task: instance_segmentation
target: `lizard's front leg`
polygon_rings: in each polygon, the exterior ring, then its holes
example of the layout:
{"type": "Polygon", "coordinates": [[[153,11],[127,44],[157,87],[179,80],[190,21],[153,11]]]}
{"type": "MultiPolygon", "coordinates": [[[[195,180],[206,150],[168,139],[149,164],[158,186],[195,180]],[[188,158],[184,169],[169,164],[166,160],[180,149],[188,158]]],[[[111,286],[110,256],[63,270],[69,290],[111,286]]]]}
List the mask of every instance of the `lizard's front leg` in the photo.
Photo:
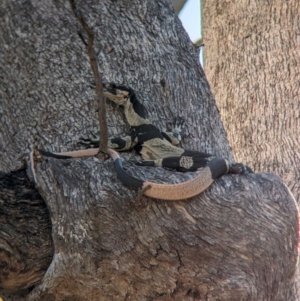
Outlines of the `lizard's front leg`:
{"type": "MultiPolygon", "coordinates": [[[[60,153],[55,153],[43,150],[39,150],[40,154],[44,156],[53,157],[59,159],[65,159],[85,157],[89,157],[97,155],[99,151],[99,139],[93,134],[93,138],[89,139],[81,138],[80,144],[83,144],[87,146],[91,146],[92,147],[87,149],[60,153]]],[[[114,150],[123,151],[129,150],[134,147],[137,143],[133,137],[129,136],[123,137],[115,137],[109,138],[108,145],[108,150],[111,157],[115,160],[112,156],[116,156],[117,152],[112,151],[114,150]]]]}
{"type": "MultiPolygon", "coordinates": [[[[137,143],[135,139],[132,136],[128,135],[129,136],[121,137],[110,137],[108,140],[108,148],[113,149],[120,151],[126,151],[132,149],[137,143]]],[[[100,147],[99,146],[99,137],[93,135],[93,137],[88,139],[84,138],[80,138],[80,139],[79,143],[89,147],[96,148],[100,147]]]]}

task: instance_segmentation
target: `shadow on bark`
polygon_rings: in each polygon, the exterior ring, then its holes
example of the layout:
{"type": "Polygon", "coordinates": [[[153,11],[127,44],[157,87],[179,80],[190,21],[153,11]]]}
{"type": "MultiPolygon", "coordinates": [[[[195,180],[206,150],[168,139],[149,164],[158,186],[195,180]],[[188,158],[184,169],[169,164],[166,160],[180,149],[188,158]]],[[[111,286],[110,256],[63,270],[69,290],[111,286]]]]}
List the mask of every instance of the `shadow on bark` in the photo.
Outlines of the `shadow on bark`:
{"type": "Polygon", "coordinates": [[[51,237],[51,224],[48,211],[44,201],[28,178],[25,169],[21,169],[10,173],[0,173],[0,222],[1,226],[0,235],[0,265],[1,269],[0,278],[0,285],[1,291],[7,293],[11,292],[23,295],[34,286],[37,282],[41,280],[52,259],[54,250],[51,237]]]}

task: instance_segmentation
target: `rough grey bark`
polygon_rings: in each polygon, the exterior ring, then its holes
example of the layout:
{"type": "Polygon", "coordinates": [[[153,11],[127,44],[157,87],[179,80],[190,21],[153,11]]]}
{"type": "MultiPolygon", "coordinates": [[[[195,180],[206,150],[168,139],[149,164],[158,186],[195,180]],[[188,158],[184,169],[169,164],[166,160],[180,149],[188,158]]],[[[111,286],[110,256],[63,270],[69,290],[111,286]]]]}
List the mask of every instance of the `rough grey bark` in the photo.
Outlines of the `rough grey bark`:
{"type": "Polygon", "coordinates": [[[225,6],[217,1],[203,1],[203,13],[205,48],[205,70],[218,104],[223,122],[227,132],[229,141],[236,159],[245,162],[254,167],[256,171],[266,171],[275,172],[283,178],[295,196],[299,205],[300,202],[300,79],[300,4],[299,0],[283,1],[279,0],[267,1],[228,1],[225,6]]]}
{"type": "MultiPolygon", "coordinates": [[[[2,107],[0,168],[7,171],[21,167],[21,161],[15,161],[23,152],[29,152],[34,146],[55,151],[73,150],[80,136],[89,136],[91,130],[97,132],[98,128],[93,98],[94,94],[90,87],[93,77],[84,46],[77,33],[81,28],[70,9],[69,4],[62,1],[35,2],[37,1],[2,1],[1,12],[3,16],[3,34],[1,43],[4,47],[2,56],[1,75],[2,107]]],[[[96,35],[95,48],[98,54],[99,69],[105,82],[112,81],[129,85],[136,89],[148,109],[151,120],[161,129],[166,129],[166,124],[179,114],[187,117],[188,136],[185,140],[185,147],[199,149],[232,159],[223,127],[218,117],[218,112],[201,68],[196,64],[197,50],[190,42],[168,1],[143,2],[136,0],[129,3],[125,1],[90,2],[76,5],[88,19],[96,35]]],[[[109,134],[116,135],[124,132],[126,128],[118,109],[110,107],[108,114],[109,134]]]]}
{"type": "MultiPolygon", "coordinates": [[[[279,177],[271,174],[254,174],[247,176],[228,175],[223,177],[204,193],[188,201],[170,202],[141,198],[118,182],[110,160],[102,162],[94,158],[70,160],[45,159],[37,163],[37,189],[47,205],[52,226],[53,258],[48,268],[36,261],[40,282],[25,292],[15,291],[5,292],[2,279],[0,296],[5,296],[5,300],[160,300],[296,300],[295,283],[298,239],[298,213],[296,204],[279,177]]],[[[84,47],[77,33],[78,24],[67,2],[59,1],[2,1],[0,5],[2,35],[1,96],[1,169],[7,172],[22,166],[22,161],[16,159],[36,146],[53,151],[74,150],[79,137],[89,135],[89,131],[97,131],[98,125],[90,83],[93,79],[84,47]]],[[[99,68],[104,80],[127,84],[135,88],[148,110],[150,119],[161,129],[178,114],[186,118],[187,136],[183,142],[185,148],[197,149],[233,160],[215,102],[201,68],[197,62],[197,52],[182,28],[168,1],[107,1],[76,1],[77,6],[95,32],[99,68]]],[[[161,169],[135,167],[132,154],[121,155],[129,161],[124,166],[137,177],[162,182],[181,182],[196,175],[192,173],[179,173],[161,169]]],[[[115,106],[108,104],[108,122],[110,135],[123,134],[126,128],[123,116],[115,106]]],[[[9,241],[0,227],[0,242],[9,241]]],[[[15,238],[14,245],[22,250],[21,239],[15,238]]],[[[35,258],[36,252],[33,248],[32,253],[24,256],[35,258]]],[[[51,243],[47,238],[41,246],[51,243]]]]}

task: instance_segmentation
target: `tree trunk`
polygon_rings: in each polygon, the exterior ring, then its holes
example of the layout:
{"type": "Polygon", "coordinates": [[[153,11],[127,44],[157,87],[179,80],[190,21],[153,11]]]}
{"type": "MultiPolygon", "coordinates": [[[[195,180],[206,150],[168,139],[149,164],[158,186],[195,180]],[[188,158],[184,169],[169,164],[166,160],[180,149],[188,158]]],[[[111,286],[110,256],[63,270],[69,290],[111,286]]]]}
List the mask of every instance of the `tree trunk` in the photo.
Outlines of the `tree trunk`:
{"type": "Polygon", "coordinates": [[[300,199],[300,103],[300,5],[298,0],[285,1],[275,0],[271,1],[232,1],[220,4],[216,1],[203,1],[205,52],[205,70],[218,104],[223,122],[236,159],[245,162],[254,167],[255,171],[266,171],[275,172],[282,176],[299,203],[300,199]]]}
{"type": "MultiPolygon", "coordinates": [[[[19,178],[12,177],[12,170],[22,167],[23,154],[35,147],[57,152],[76,149],[79,138],[99,129],[92,91],[89,87],[93,80],[85,47],[77,33],[81,29],[67,1],[1,1],[0,7],[1,19],[0,24],[3,29],[1,80],[2,87],[0,132],[1,142],[0,168],[6,172],[3,177],[11,179],[9,186],[0,185],[0,225],[8,225],[0,230],[0,267],[10,272],[0,278],[0,295],[5,301],[14,300],[73,300],[155,300],[159,301],[176,300],[298,300],[295,283],[298,247],[298,211],[294,200],[280,178],[268,173],[224,176],[203,193],[189,200],[177,202],[169,202],[142,197],[124,187],[116,178],[111,160],[102,162],[95,158],[67,160],[44,159],[36,164],[38,194],[33,186],[27,187],[26,201],[48,216],[43,203],[35,199],[42,197],[48,208],[52,231],[52,244],[49,238],[49,222],[29,224],[25,219],[17,220],[25,232],[14,231],[16,215],[11,210],[9,223],[4,211],[11,206],[12,196],[4,199],[3,195],[12,195],[19,178]],[[36,248],[27,248],[22,254],[24,237],[41,228],[46,230],[39,233],[39,245],[44,253],[43,260],[36,257],[36,248]],[[28,272],[19,262],[30,262],[31,257],[37,259],[31,282],[20,276],[28,272]],[[8,261],[6,244],[12,245],[11,250],[20,250],[13,259],[14,252],[10,252],[8,261]],[[6,281],[9,275],[10,287],[6,281]]],[[[201,68],[197,62],[197,52],[184,31],[168,0],[96,1],[76,1],[78,12],[84,16],[95,33],[95,46],[100,71],[104,80],[127,84],[135,89],[148,110],[150,119],[163,131],[175,115],[186,117],[187,134],[182,144],[185,148],[205,151],[233,160],[215,102],[201,68]]],[[[196,173],[179,173],[160,168],[138,167],[131,160],[134,154],[122,154],[127,172],[140,178],[160,182],[182,182],[194,177],[196,173]]],[[[110,136],[124,133],[127,128],[119,108],[108,103],[107,117],[110,136]]],[[[18,171],[22,177],[24,170],[18,171]]]]}

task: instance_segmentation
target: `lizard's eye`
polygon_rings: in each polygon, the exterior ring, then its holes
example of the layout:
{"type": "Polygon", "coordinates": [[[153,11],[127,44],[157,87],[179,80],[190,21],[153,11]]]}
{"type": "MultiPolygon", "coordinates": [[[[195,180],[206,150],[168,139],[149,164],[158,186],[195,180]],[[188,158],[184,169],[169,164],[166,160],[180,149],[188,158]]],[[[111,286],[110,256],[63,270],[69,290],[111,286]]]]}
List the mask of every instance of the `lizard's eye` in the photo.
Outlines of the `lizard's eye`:
{"type": "Polygon", "coordinates": [[[129,92],[127,91],[122,91],[121,94],[122,94],[124,98],[128,98],[129,94],[129,92]]]}

